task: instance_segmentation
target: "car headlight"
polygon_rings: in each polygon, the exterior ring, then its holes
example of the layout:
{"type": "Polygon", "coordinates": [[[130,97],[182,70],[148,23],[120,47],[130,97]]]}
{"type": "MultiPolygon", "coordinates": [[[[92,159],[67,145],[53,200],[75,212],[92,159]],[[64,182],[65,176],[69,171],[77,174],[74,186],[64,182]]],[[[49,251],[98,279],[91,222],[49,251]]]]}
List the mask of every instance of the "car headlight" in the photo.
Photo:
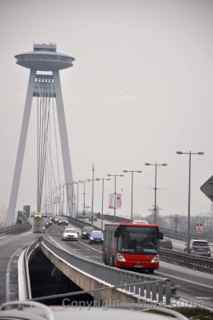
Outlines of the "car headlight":
{"type": "Polygon", "coordinates": [[[90,237],[90,240],[94,240],[94,238],[92,237],[90,237]]]}
{"type": "Polygon", "coordinates": [[[156,255],[151,261],[151,263],[159,263],[159,255],[156,255]]]}
{"type": "Polygon", "coordinates": [[[125,262],[126,260],[124,256],[122,254],[118,253],[117,252],[116,259],[117,261],[121,262],[125,262]]]}

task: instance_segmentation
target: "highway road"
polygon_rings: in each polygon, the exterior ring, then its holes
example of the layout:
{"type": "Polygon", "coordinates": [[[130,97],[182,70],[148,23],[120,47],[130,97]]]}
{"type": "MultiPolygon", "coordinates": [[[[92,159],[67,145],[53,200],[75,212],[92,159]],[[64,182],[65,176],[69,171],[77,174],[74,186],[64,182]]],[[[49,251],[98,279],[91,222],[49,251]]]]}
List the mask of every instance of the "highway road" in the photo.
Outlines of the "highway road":
{"type": "MultiPolygon", "coordinates": [[[[39,236],[30,231],[25,233],[17,235],[0,235],[0,242],[0,303],[1,303],[7,300],[13,300],[17,299],[17,289],[15,285],[17,278],[16,267],[17,260],[23,248],[30,244],[30,243],[39,236]],[[8,285],[12,283],[12,287],[8,285]]],[[[204,273],[161,261],[160,270],[155,273],[166,277],[171,278],[179,288],[178,293],[182,296],[180,297],[196,301],[213,308],[213,278],[211,274],[204,273]]],[[[75,254],[100,262],[102,262],[102,245],[90,245],[87,240],[80,240],[76,242],[70,241],[62,241],[61,238],[64,227],[56,225],[52,225],[46,232],[46,235],[51,237],[56,243],[65,249],[75,254]]]]}
{"type": "Polygon", "coordinates": [[[17,280],[17,272],[16,267],[18,258],[23,248],[30,244],[37,236],[30,231],[21,234],[15,235],[1,235],[0,238],[0,304],[6,301],[13,300],[17,300],[18,296],[17,295],[17,286],[16,288],[17,280]]]}
{"type": "MultiPolygon", "coordinates": [[[[155,273],[172,279],[174,283],[178,286],[178,294],[182,297],[198,303],[201,303],[209,307],[213,308],[213,278],[211,274],[209,274],[189,269],[189,268],[179,266],[161,261],[159,271],[155,273]]],[[[87,240],[71,241],[62,241],[61,238],[63,227],[54,225],[48,230],[47,234],[51,236],[54,241],[67,250],[75,254],[100,262],[102,262],[102,246],[97,244],[90,245],[87,240]]]]}
{"type": "MultiPolygon", "coordinates": [[[[178,251],[183,252],[186,245],[185,241],[183,241],[175,239],[171,239],[173,245],[173,249],[178,251]]],[[[99,228],[101,228],[101,221],[99,218],[98,220],[94,222],[94,226],[95,225],[99,228]]],[[[103,220],[103,225],[111,223],[111,222],[107,220],[103,220]]],[[[213,243],[210,243],[210,246],[212,255],[213,257],[213,243]]],[[[166,238],[168,238],[167,236],[166,238]]]]}

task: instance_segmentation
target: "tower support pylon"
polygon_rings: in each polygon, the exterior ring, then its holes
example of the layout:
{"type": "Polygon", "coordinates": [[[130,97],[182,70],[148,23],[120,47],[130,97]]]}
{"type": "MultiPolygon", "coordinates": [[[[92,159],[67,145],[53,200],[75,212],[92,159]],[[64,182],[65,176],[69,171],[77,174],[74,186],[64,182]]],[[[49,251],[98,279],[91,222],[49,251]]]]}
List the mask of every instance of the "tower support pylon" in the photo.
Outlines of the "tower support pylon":
{"type": "MultiPolygon", "coordinates": [[[[30,69],[30,73],[23,116],[21,131],[19,141],[14,173],[7,214],[7,225],[15,224],[17,220],[17,216],[16,207],[21,175],[22,170],[28,130],[32,105],[33,97],[47,97],[54,98],[56,102],[58,123],[61,146],[65,181],[68,212],[69,216],[74,215],[72,204],[73,200],[73,194],[69,187],[73,181],[71,161],[66,123],[64,109],[59,70],[67,68],[73,65],[74,58],[70,56],[59,53],[56,50],[56,46],[52,44],[35,44],[32,52],[19,54],[15,56],[17,60],[17,64],[30,69]]],[[[41,204],[41,197],[40,198],[37,193],[37,210],[40,210],[41,204]]]]}

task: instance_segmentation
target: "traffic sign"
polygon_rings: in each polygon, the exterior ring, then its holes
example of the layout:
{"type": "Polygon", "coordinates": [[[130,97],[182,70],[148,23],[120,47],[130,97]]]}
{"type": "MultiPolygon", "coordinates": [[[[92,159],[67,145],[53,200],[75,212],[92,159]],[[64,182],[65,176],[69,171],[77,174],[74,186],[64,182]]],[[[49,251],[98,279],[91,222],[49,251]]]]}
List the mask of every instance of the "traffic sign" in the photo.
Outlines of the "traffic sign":
{"type": "Polygon", "coordinates": [[[211,176],[200,188],[201,191],[212,201],[213,201],[213,176],[211,176]]]}
{"type": "Polygon", "coordinates": [[[197,234],[202,233],[203,233],[204,229],[204,225],[202,223],[198,223],[198,225],[197,223],[195,227],[196,233],[199,233],[197,234]]]}

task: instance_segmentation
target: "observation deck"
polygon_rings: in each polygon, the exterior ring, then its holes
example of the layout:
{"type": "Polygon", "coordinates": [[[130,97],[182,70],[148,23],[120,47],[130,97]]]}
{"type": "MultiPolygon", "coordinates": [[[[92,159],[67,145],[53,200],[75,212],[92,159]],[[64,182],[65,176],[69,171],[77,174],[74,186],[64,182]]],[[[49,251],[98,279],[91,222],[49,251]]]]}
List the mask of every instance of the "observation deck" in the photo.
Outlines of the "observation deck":
{"type": "Polygon", "coordinates": [[[63,54],[56,51],[56,45],[54,44],[34,44],[33,48],[33,52],[22,53],[15,56],[17,60],[16,62],[17,64],[30,69],[42,71],[51,71],[64,69],[73,66],[73,61],[76,60],[72,57],[68,55],[63,54]]]}

